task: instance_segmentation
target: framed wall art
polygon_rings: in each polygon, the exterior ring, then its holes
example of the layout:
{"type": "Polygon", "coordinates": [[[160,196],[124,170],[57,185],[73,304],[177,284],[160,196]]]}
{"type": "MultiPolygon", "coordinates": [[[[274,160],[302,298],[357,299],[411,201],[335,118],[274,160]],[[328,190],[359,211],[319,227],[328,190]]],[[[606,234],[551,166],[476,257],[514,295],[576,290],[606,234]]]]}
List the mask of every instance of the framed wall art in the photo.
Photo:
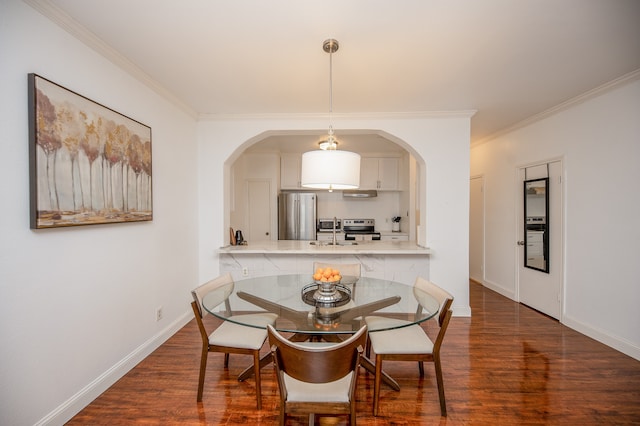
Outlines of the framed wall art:
{"type": "Polygon", "coordinates": [[[30,227],[34,229],[96,224],[147,221],[152,220],[152,181],[151,128],[35,74],[28,74],[29,115],[30,191],[30,227]]]}

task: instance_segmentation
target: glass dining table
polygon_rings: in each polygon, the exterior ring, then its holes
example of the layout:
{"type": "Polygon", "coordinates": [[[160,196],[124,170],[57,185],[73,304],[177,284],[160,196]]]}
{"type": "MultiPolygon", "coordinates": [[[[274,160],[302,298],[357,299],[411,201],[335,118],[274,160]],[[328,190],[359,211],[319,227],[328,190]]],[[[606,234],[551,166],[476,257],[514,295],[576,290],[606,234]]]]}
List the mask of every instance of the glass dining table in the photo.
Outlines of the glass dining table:
{"type": "MultiPolygon", "coordinates": [[[[243,323],[244,314],[267,312],[278,314],[275,329],[283,333],[292,333],[290,339],[294,341],[321,340],[336,342],[352,334],[364,325],[364,317],[372,315],[400,319],[404,321],[381,322],[380,327],[367,329],[370,333],[418,324],[435,316],[439,309],[439,303],[432,295],[412,286],[386,279],[344,276],[338,285],[315,282],[309,274],[264,276],[240,280],[221,287],[207,294],[202,301],[204,309],[218,318],[249,327],[260,327],[248,321],[243,323]]],[[[361,364],[368,372],[375,373],[375,367],[367,357],[363,355],[361,364]]],[[[385,374],[382,380],[394,389],[399,390],[397,382],[385,374]]],[[[253,368],[247,368],[238,378],[243,380],[252,374],[253,368]]],[[[261,358],[261,366],[267,365],[271,360],[270,354],[261,358]]]]}

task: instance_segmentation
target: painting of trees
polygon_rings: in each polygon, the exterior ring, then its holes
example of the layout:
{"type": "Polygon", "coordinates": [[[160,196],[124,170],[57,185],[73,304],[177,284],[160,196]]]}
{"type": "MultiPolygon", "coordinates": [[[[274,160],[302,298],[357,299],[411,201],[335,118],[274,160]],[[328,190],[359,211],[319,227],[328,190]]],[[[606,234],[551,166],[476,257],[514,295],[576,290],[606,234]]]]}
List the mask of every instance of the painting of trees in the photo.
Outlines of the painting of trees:
{"type": "Polygon", "coordinates": [[[31,183],[31,227],[35,229],[79,225],[152,220],[151,128],[105,107],[35,74],[29,74],[30,161],[31,183]]]}

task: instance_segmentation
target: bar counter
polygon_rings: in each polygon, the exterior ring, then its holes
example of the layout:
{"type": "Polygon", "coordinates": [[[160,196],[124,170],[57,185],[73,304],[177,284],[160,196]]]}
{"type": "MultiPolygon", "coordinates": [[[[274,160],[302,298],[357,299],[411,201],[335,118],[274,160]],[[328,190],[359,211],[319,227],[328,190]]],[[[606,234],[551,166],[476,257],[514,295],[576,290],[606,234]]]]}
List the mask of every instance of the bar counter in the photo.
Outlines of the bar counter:
{"type": "Polygon", "coordinates": [[[335,246],[313,241],[280,240],[278,241],[261,241],[253,243],[250,242],[246,245],[230,246],[224,246],[216,251],[220,254],[231,254],[235,255],[252,254],[320,254],[327,255],[336,254],[355,255],[362,254],[385,255],[422,255],[426,256],[430,254],[429,248],[419,246],[413,241],[357,241],[356,244],[349,244],[345,242],[335,246]]]}
{"type": "Polygon", "coordinates": [[[230,272],[235,280],[261,276],[308,273],[311,278],[314,262],[334,263],[338,268],[340,264],[358,263],[362,265],[362,276],[393,280],[412,286],[417,276],[429,279],[429,257],[432,250],[417,245],[414,241],[359,241],[354,245],[342,245],[312,244],[308,241],[281,240],[277,241],[250,242],[246,245],[220,247],[216,252],[218,259],[220,273],[230,272]]]}

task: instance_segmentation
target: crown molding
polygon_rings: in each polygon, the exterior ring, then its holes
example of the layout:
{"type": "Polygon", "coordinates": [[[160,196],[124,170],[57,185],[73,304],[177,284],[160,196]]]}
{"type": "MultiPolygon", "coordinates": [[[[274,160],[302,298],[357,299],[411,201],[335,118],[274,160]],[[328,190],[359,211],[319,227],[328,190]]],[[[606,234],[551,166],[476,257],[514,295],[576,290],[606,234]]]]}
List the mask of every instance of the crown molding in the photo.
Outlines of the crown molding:
{"type": "Polygon", "coordinates": [[[198,114],[198,121],[229,121],[236,120],[240,121],[259,120],[300,120],[323,119],[331,118],[335,120],[345,119],[356,120],[372,120],[417,119],[440,118],[471,118],[476,112],[476,110],[461,110],[459,111],[428,111],[406,112],[368,112],[346,113],[266,113],[244,114],[226,114],[204,113],[198,114]]]}
{"type": "Polygon", "coordinates": [[[640,78],[640,68],[579,95],[553,107],[518,122],[513,125],[496,132],[477,141],[471,142],[471,147],[475,147],[481,145],[504,135],[532,124],[587,101],[608,92],[625,85],[640,78]]]}
{"type": "Polygon", "coordinates": [[[197,113],[190,107],[165,88],[140,68],[93,33],[89,31],[83,26],[49,0],[22,0],[27,4],[74,37],[116,65],[182,110],[192,118],[197,119],[197,113]]]}

